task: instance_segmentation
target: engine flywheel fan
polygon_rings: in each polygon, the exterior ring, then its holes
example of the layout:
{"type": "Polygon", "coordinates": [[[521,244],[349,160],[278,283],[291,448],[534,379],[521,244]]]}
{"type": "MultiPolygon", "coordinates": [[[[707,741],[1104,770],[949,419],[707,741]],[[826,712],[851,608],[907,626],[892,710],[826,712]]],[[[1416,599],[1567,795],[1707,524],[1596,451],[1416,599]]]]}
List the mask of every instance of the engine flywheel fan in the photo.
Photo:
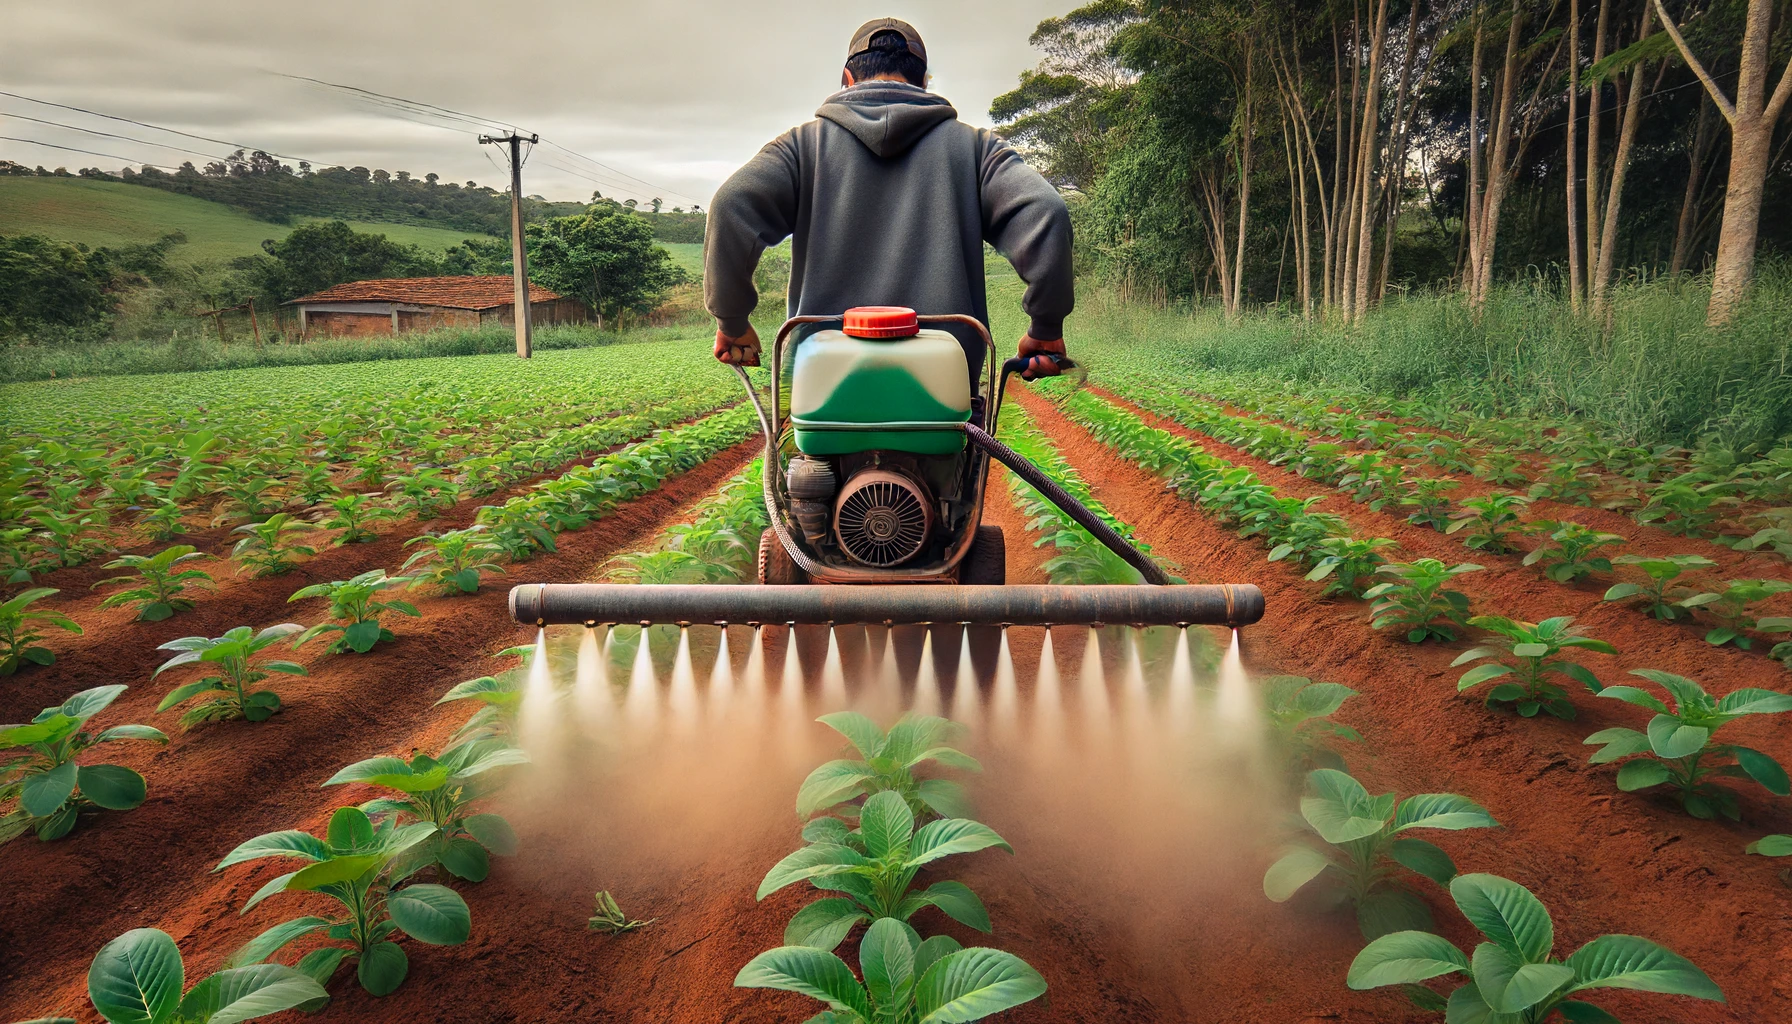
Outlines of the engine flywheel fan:
{"type": "Polygon", "coordinates": [[[835,536],[844,552],[856,562],[873,567],[888,567],[900,565],[920,553],[930,537],[934,515],[931,501],[922,486],[902,474],[874,467],[855,474],[843,486],[836,500],[833,519],[835,536]]]}

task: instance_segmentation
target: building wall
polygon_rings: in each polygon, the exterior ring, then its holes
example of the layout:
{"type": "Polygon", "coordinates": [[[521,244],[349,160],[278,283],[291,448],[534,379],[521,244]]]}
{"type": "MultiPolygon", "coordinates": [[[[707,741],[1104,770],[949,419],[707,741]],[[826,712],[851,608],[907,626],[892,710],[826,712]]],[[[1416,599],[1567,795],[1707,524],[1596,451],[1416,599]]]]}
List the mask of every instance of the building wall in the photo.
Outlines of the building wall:
{"type": "Polygon", "coordinates": [[[357,313],[334,311],[307,311],[306,322],[307,334],[311,336],[358,336],[390,335],[392,331],[392,319],[389,314],[357,313]]]}
{"type": "MultiPolygon", "coordinates": [[[[396,312],[398,331],[405,332],[458,328],[473,329],[483,324],[514,327],[513,306],[508,304],[480,311],[440,307],[399,308],[396,312]]],[[[305,305],[306,331],[309,336],[361,336],[390,335],[394,333],[393,313],[367,310],[322,309],[305,305]]],[[[578,300],[563,298],[531,304],[532,322],[537,325],[583,323],[590,320],[588,312],[578,300]]]]}
{"type": "MultiPolygon", "coordinates": [[[[588,322],[590,318],[584,306],[577,299],[561,298],[561,299],[530,303],[532,325],[567,324],[588,322]]],[[[514,303],[482,311],[481,322],[514,327],[514,303]]]]}
{"type": "Polygon", "coordinates": [[[434,330],[452,328],[476,328],[481,320],[477,311],[436,307],[418,310],[398,310],[399,330],[405,332],[434,330]]]}

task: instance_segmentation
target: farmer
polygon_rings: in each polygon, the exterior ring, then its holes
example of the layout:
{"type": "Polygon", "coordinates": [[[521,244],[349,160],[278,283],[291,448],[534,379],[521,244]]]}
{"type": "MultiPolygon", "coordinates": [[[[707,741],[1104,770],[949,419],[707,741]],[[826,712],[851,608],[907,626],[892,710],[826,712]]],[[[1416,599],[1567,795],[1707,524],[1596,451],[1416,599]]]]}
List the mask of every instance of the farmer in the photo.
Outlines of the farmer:
{"type": "MultiPolygon", "coordinates": [[[[927,68],[924,44],[912,25],[889,17],[865,23],[852,37],[838,90],[816,112],[817,117],[772,141],[725,182],[712,200],[704,245],[705,305],[718,322],[714,356],[726,364],[759,366],[762,343],[747,318],[759,301],[752,275],[765,248],[793,236],[787,315],[835,315],[852,306],[905,305],[925,314],[962,312],[988,324],[983,245],[987,241],[1006,257],[1027,285],[1021,305],[1032,321],[1017,353],[1029,359],[1026,377],[1056,375],[1058,367],[1045,353],[1064,355],[1063,322],[1074,306],[1071,224],[1064,201],[1051,185],[993,132],[963,124],[947,100],[926,90],[927,68]]],[[[946,325],[965,347],[974,381],[986,354],[981,338],[957,325],[946,325]]]]}

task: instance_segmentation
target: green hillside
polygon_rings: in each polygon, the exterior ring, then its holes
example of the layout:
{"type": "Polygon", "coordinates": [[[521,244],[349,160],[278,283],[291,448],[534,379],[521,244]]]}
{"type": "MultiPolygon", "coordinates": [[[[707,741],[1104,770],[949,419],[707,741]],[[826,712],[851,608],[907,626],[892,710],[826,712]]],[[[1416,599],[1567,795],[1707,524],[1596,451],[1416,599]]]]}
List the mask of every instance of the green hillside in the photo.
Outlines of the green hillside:
{"type": "Polygon", "coordinates": [[[702,247],[701,243],[661,242],[656,243],[670,252],[676,264],[687,271],[694,278],[701,278],[703,268],[702,247]]]}
{"type": "MultiPolygon", "coordinates": [[[[0,177],[0,235],[39,234],[100,247],[151,241],[176,230],[185,232],[189,243],[174,250],[173,260],[189,263],[220,263],[235,257],[258,252],[262,239],[283,237],[291,227],[261,221],[221,204],[135,185],[75,178],[0,177]]],[[[350,222],[357,231],[382,233],[394,241],[440,252],[470,236],[467,231],[384,223],[350,222]]]]}

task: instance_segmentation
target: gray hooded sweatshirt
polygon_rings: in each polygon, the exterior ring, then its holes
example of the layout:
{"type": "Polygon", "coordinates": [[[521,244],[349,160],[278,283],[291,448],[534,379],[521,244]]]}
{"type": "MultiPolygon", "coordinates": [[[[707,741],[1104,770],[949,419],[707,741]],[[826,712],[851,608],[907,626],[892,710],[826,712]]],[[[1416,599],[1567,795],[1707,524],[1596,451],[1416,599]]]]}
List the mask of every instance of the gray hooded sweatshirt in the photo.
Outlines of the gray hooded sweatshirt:
{"type": "MultiPolygon", "coordinates": [[[[706,306],[730,337],[743,334],[759,297],[752,276],[764,248],[793,236],[788,315],[837,314],[854,305],[899,305],[927,313],[966,313],[988,324],[983,245],[986,240],[1009,260],[1027,286],[1021,305],[1031,319],[1030,335],[1043,341],[1061,338],[1064,319],[1073,309],[1072,232],[1066,205],[1055,189],[992,132],[963,124],[947,100],[913,85],[881,80],[850,87],[831,95],[811,120],[771,142],[724,183],[712,200],[704,245],[706,306]]],[[[982,363],[982,342],[959,330],[975,365],[982,363]]]]}

